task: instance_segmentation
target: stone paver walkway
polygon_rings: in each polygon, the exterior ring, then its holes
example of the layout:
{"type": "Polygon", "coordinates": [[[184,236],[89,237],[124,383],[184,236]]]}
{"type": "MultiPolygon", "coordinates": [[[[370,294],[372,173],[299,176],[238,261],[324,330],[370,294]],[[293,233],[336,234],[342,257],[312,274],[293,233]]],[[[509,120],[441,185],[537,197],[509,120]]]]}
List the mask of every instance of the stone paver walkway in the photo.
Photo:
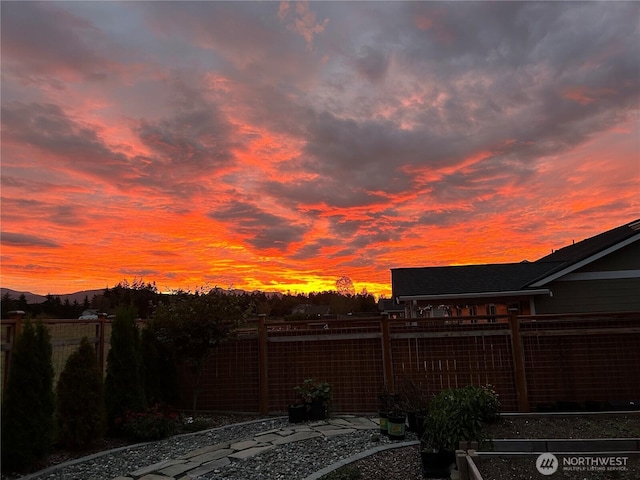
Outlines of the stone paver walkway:
{"type": "Polygon", "coordinates": [[[233,462],[255,456],[274,448],[279,445],[310,439],[316,437],[327,437],[348,434],[358,430],[368,430],[379,429],[379,424],[369,418],[345,416],[312,423],[296,424],[291,424],[283,428],[265,431],[258,434],[253,437],[201,447],[174,459],[165,460],[134,471],[127,476],[119,476],[112,480],[191,480],[220,469],[233,462]]]}

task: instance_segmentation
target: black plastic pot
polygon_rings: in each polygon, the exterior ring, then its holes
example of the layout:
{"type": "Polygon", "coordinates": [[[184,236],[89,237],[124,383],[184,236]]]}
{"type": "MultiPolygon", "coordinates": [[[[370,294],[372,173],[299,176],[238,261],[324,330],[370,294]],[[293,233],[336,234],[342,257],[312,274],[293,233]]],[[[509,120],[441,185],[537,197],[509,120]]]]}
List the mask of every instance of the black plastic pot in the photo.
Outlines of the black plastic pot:
{"type": "Polygon", "coordinates": [[[415,416],[416,428],[415,433],[417,434],[418,438],[421,438],[424,432],[425,413],[416,413],[415,416]]]}
{"type": "Polygon", "coordinates": [[[312,421],[322,420],[326,419],[326,406],[323,400],[314,399],[310,405],[310,409],[308,413],[308,419],[312,421]]]}
{"type": "Polygon", "coordinates": [[[387,427],[388,435],[391,440],[403,440],[405,437],[406,418],[404,413],[393,413],[388,415],[387,423],[387,427]]]}
{"type": "Polygon", "coordinates": [[[415,411],[408,411],[407,414],[407,427],[410,432],[417,432],[416,413],[415,411]]]}
{"type": "Polygon", "coordinates": [[[448,478],[455,462],[455,452],[447,450],[441,450],[434,452],[420,450],[423,476],[425,478],[448,478]]]}
{"type": "Polygon", "coordinates": [[[386,435],[388,434],[388,419],[389,413],[384,411],[379,411],[379,417],[380,433],[386,435]]]}
{"type": "Polygon", "coordinates": [[[299,423],[303,422],[307,420],[307,409],[305,404],[299,404],[295,405],[290,405],[288,408],[288,417],[289,423],[299,423]]]}

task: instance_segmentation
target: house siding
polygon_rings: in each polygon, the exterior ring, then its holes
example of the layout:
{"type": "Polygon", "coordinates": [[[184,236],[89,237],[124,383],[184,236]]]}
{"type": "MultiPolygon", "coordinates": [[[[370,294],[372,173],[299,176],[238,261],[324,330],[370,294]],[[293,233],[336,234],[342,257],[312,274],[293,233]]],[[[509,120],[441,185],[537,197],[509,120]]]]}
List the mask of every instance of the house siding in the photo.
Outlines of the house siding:
{"type": "Polygon", "coordinates": [[[578,271],[582,272],[609,271],[632,270],[636,270],[640,269],[640,241],[637,241],[607,256],[595,261],[578,271]]]}
{"type": "MultiPolygon", "coordinates": [[[[584,280],[570,280],[562,277],[546,285],[553,293],[553,297],[535,297],[535,314],[562,313],[618,312],[629,311],[640,311],[640,278],[619,278],[584,280]]],[[[597,272],[618,272],[627,270],[640,270],[640,242],[635,242],[607,256],[595,261],[571,273],[576,274],[585,274],[597,272]]],[[[571,277],[570,273],[567,278],[571,277]]]]}
{"type": "Polygon", "coordinates": [[[640,277],[630,279],[591,280],[575,281],[559,281],[553,282],[547,286],[553,293],[553,297],[536,297],[535,302],[536,314],[561,313],[582,313],[636,311],[640,311],[640,277]]]}

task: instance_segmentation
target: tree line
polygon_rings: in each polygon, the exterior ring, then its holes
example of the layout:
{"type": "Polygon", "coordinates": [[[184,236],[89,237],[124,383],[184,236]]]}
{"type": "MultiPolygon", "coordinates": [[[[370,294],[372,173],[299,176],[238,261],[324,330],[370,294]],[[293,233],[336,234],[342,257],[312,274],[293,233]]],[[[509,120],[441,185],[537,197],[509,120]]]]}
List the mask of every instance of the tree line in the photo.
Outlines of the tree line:
{"type": "MultiPolygon", "coordinates": [[[[90,300],[87,296],[82,303],[76,301],[70,302],[68,298],[61,300],[60,296],[48,295],[43,303],[28,303],[24,294],[15,300],[8,292],[2,296],[1,307],[2,318],[7,318],[10,311],[23,310],[28,318],[37,319],[61,319],[78,318],[85,310],[94,309],[109,315],[115,314],[117,308],[122,305],[134,305],[138,318],[151,319],[158,306],[168,296],[159,291],[155,283],[136,280],[130,282],[123,280],[114,287],[105,289],[102,294],[96,294],[90,300]]],[[[326,306],[331,315],[344,315],[360,313],[373,313],[378,311],[376,298],[364,290],[356,295],[348,277],[341,277],[336,283],[337,291],[314,292],[306,294],[268,294],[260,292],[233,293],[229,290],[215,289],[236,296],[242,308],[247,311],[249,317],[262,314],[272,318],[309,319],[305,313],[292,314],[296,308],[303,305],[326,306]]],[[[182,295],[184,291],[177,291],[168,295],[182,295]]]]}

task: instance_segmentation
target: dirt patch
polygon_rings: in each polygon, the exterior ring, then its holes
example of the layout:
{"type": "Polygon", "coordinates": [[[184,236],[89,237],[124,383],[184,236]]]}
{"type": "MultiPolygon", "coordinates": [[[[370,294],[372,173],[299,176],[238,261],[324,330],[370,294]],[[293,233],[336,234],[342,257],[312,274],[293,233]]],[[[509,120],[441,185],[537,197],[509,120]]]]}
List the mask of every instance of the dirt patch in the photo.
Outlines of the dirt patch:
{"type": "MultiPolygon", "coordinates": [[[[504,417],[501,422],[488,426],[486,431],[492,439],[543,439],[634,438],[640,438],[640,413],[636,414],[604,416],[577,416],[513,417],[504,417]]],[[[549,478],[561,480],[636,480],[640,477],[640,452],[635,456],[622,455],[624,464],[612,470],[598,466],[578,466],[571,470],[571,465],[563,466],[565,455],[556,454],[559,464],[558,470],[551,476],[543,476],[536,468],[536,454],[526,458],[481,458],[477,464],[484,480],[527,480],[549,478]]],[[[611,455],[617,457],[617,453],[611,455]]],[[[583,453],[578,455],[584,457],[583,453]]]]}
{"type": "MultiPolygon", "coordinates": [[[[485,432],[490,439],[531,439],[552,438],[575,439],[602,438],[640,438],[640,411],[639,414],[602,416],[563,416],[527,417],[504,416],[499,422],[485,426],[485,432]]],[[[477,463],[484,480],[542,480],[546,478],[564,480],[640,480],[640,460],[638,456],[628,458],[625,471],[600,472],[596,471],[564,471],[560,470],[551,476],[543,476],[536,468],[536,456],[525,458],[485,458],[477,463]]],[[[418,446],[386,451],[363,459],[353,464],[360,471],[361,477],[352,477],[370,480],[419,480],[423,479],[418,446]]]]}
{"type": "Polygon", "coordinates": [[[502,417],[501,421],[486,426],[485,432],[489,438],[498,439],[518,438],[523,439],[559,438],[570,439],[603,438],[640,438],[640,412],[636,414],[603,416],[568,416],[516,417],[508,416],[502,417]]]}

